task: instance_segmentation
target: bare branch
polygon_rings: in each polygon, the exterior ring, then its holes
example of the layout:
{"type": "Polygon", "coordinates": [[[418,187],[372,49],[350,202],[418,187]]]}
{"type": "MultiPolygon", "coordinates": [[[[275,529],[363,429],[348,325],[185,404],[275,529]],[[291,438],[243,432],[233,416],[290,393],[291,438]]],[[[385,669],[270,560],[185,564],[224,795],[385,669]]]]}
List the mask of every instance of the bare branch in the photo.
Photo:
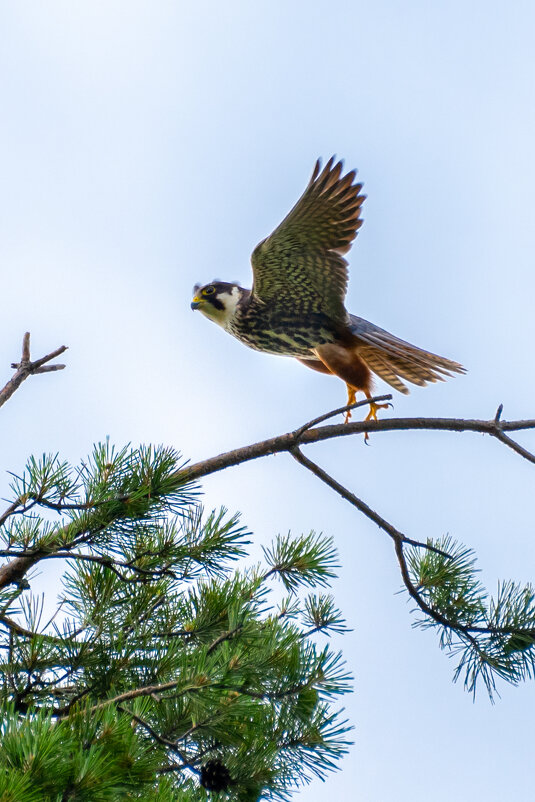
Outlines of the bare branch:
{"type": "Polygon", "coordinates": [[[37,368],[33,371],[33,374],[41,374],[60,370],[65,369],[66,365],[64,364],[57,364],[49,366],[45,366],[37,368]]]}
{"type": "Polygon", "coordinates": [[[30,359],[30,332],[25,332],[23,339],[21,361],[17,363],[12,363],[11,367],[17,371],[13,376],[0,391],[0,406],[2,406],[14,393],[22,383],[26,379],[31,375],[64,369],[66,365],[57,365],[42,367],[48,362],[55,358],[67,350],[67,346],[61,346],[45,356],[32,362],[30,359]]]}
{"type": "MultiPolygon", "coordinates": [[[[493,420],[445,418],[395,418],[348,423],[309,428],[317,421],[312,421],[294,431],[227,452],[193,464],[175,473],[172,478],[176,483],[176,488],[229,467],[272,454],[290,452],[310,469],[302,452],[295,452],[298,447],[349,435],[391,431],[409,431],[420,430],[435,431],[474,432],[487,434],[503,443],[530,462],[535,463],[535,456],[506,435],[505,432],[535,429],[535,420],[501,421],[501,406],[493,420]]],[[[59,550],[68,551],[84,542],[90,541],[94,533],[89,527],[83,538],[79,533],[74,541],[66,546],[61,540],[62,530],[58,531],[57,548],[48,543],[46,552],[37,550],[30,554],[23,554],[0,568],[0,589],[12,583],[20,585],[26,572],[43,558],[51,559],[59,550]]],[[[360,510],[380,526],[393,538],[402,538],[401,542],[420,547],[427,546],[404,536],[361,501],[354,496],[352,497],[361,505],[360,510]]],[[[10,506],[0,519],[0,524],[10,515],[25,511],[28,507],[20,508],[20,500],[10,506]]],[[[38,504],[59,510],[68,509],[71,505],[54,503],[33,499],[31,505],[38,504]]],[[[89,503],[71,506],[79,509],[97,507],[98,503],[89,503]]],[[[315,420],[325,419],[347,409],[343,407],[315,420]]],[[[51,358],[63,349],[58,350],[44,359],[51,358]]],[[[384,400],[382,396],[372,400],[384,400]]],[[[340,488],[332,487],[340,493],[340,488]]],[[[116,499],[124,501],[125,497],[116,499]]]]}
{"type": "Polygon", "coordinates": [[[472,633],[483,634],[522,634],[523,631],[512,628],[467,626],[451,621],[446,617],[426,603],[411,580],[403,549],[405,545],[426,549],[451,559],[450,555],[429,543],[425,543],[408,538],[356,496],[333,478],[321,468],[302,454],[299,449],[295,448],[290,452],[294,458],[316,476],[350,503],[387,533],[393,539],[403,582],[409,594],[416,602],[419,608],[428,616],[446,628],[455,631],[465,637],[479,653],[480,647],[472,633]]]}
{"type": "Polygon", "coordinates": [[[445,552],[429,544],[409,538],[403,534],[349,490],[334,479],[319,466],[315,463],[303,455],[299,448],[294,448],[290,452],[295,459],[355,507],[367,517],[375,523],[393,539],[419,548],[423,548],[449,558],[450,556],[445,552]]]}
{"type": "Polygon", "coordinates": [[[498,423],[496,430],[493,434],[494,437],[531,463],[535,463],[535,455],[531,452],[506,435],[501,429],[501,427],[498,423]]]}
{"type": "Polygon", "coordinates": [[[32,366],[32,370],[41,368],[44,364],[50,361],[63,353],[67,350],[67,346],[61,346],[56,349],[45,356],[35,361],[30,363],[32,366]]]}
{"type": "Polygon", "coordinates": [[[351,435],[392,431],[434,431],[471,432],[487,434],[499,440],[530,461],[535,461],[535,456],[509,438],[502,436],[504,432],[535,429],[535,419],[510,421],[445,418],[386,418],[384,419],[329,425],[311,429],[306,425],[294,431],[227,452],[193,464],[176,473],[176,477],[182,481],[192,481],[235,465],[273,454],[291,451],[295,447],[351,435]]]}
{"type": "MultiPolygon", "coordinates": [[[[30,333],[26,332],[23,337],[22,351],[22,355],[21,362],[26,363],[30,361],[30,333]]],[[[19,367],[13,365],[11,367],[19,367]]]]}

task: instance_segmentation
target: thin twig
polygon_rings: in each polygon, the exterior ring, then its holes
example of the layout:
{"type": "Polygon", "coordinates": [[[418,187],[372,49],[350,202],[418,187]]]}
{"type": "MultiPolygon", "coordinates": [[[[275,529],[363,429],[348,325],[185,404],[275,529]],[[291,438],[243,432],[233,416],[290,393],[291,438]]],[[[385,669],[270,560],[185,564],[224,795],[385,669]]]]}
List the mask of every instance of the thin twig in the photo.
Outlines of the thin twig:
{"type": "Polygon", "coordinates": [[[394,545],[403,582],[409,594],[414,600],[422,611],[432,619],[446,628],[462,634],[480,654],[481,649],[477,640],[470,632],[484,633],[489,634],[495,631],[490,628],[479,628],[469,627],[456,622],[452,622],[440,613],[428,605],[418,592],[411,580],[403,549],[404,543],[398,539],[394,545]]]}
{"type": "Polygon", "coordinates": [[[509,628],[481,627],[464,625],[451,621],[426,603],[411,580],[403,549],[405,545],[422,548],[436,553],[451,560],[452,556],[431,544],[417,541],[407,537],[374,511],[364,502],[328,474],[321,468],[302,454],[299,449],[295,448],[290,452],[294,458],[322,481],[334,490],[387,533],[394,541],[396,553],[404,585],[409,593],[424,613],[446,628],[462,633],[479,652],[479,645],[471,633],[484,634],[521,634],[525,631],[509,628]]]}
{"type": "Polygon", "coordinates": [[[168,566],[156,569],[148,569],[137,566],[132,561],[126,562],[111,558],[97,555],[83,554],[78,552],[62,551],[57,551],[46,555],[41,559],[70,559],[97,563],[116,571],[124,581],[132,582],[143,581],[147,578],[166,576],[176,579],[177,575],[168,566]],[[125,568],[142,576],[136,578],[127,576],[118,572],[118,568],[125,568]]]}
{"type": "Polygon", "coordinates": [[[393,396],[389,394],[362,400],[331,411],[320,416],[308,422],[295,431],[297,435],[302,435],[307,430],[339,414],[343,414],[360,407],[365,406],[384,401],[391,401],[393,396]]]}
{"type": "Polygon", "coordinates": [[[297,447],[290,450],[290,452],[294,459],[306,468],[345,499],[376,524],[394,540],[398,540],[418,548],[422,548],[437,553],[446,558],[451,559],[451,556],[442,550],[428,543],[426,543],[409,538],[376,512],[363,501],[333,478],[319,466],[308,458],[297,447]]]}
{"type": "Polygon", "coordinates": [[[243,625],[239,625],[232,629],[223,633],[211,644],[207,650],[206,654],[209,655],[222,643],[226,641],[231,640],[243,627],[243,625]]]}
{"type": "MultiPolygon", "coordinates": [[[[128,715],[138,724],[146,730],[149,735],[161,745],[170,749],[176,753],[180,757],[183,762],[180,768],[188,768],[196,774],[200,774],[200,770],[190,761],[179,746],[177,742],[168,739],[158,734],[149,723],[122,705],[118,705],[118,709],[128,715]]],[[[178,768],[177,764],[173,764],[174,768],[178,768]]],[[[201,758],[195,758],[198,760],[201,758]]]]}
{"type": "Polygon", "coordinates": [[[56,364],[49,366],[44,366],[36,369],[31,372],[35,375],[37,374],[41,374],[65,369],[66,365],[64,364],[56,364]]]}
{"type": "MultiPolygon", "coordinates": [[[[30,361],[30,333],[26,332],[23,337],[22,352],[22,356],[21,361],[26,363],[30,361]]],[[[11,367],[19,367],[13,365],[11,367]]]]}
{"type": "Polygon", "coordinates": [[[145,721],[128,709],[122,705],[118,705],[118,710],[125,713],[141,726],[160,744],[176,751],[177,749],[177,744],[171,740],[167,739],[160,735],[145,721]]]}
{"type": "Polygon", "coordinates": [[[535,464],[535,455],[531,452],[506,435],[504,433],[498,425],[496,429],[491,435],[528,461],[535,464]]]}

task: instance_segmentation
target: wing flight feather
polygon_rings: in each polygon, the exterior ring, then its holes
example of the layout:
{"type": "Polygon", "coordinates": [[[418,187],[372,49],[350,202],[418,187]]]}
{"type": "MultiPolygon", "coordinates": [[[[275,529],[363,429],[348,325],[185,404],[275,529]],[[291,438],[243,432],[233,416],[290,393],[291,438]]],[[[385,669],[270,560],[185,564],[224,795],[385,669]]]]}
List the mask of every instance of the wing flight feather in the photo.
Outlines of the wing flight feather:
{"type": "Polygon", "coordinates": [[[319,159],[316,163],[309,183],[300,199],[272,234],[257,245],[251,257],[254,276],[253,300],[305,312],[324,312],[335,320],[346,321],[344,303],[348,278],[347,263],[344,256],[349,250],[362,222],[361,207],[365,197],[361,192],[362,184],[354,183],[356,172],[352,171],[343,176],[343,161],[336,162],[333,156],[322,170],[319,159]]]}

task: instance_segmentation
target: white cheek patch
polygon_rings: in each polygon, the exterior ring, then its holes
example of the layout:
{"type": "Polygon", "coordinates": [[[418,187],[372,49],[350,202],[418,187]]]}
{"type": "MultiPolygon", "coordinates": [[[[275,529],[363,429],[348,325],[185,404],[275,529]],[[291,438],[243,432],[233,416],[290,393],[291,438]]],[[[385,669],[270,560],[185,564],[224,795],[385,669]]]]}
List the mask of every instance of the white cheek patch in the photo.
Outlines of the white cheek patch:
{"type": "Polygon", "coordinates": [[[220,317],[217,322],[219,322],[227,331],[234,317],[241,297],[241,293],[239,288],[235,286],[230,292],[221,293],[218,298],[224,305],[224,309],[219,312],[220,317]]]}
{"type": "Polygon", "coordinates": [[[210,303],[206,303],[200,310],[209,318],[223,327],[227,328],[234,316],[241,297],[240,288],[235,286],[230,292],[218,293],[217,298],[223,305],[224,309],[218,309],[210,303]]]}
{"type": "Polygon", "coordinates": [[[225,304],[225,312],[226,316],[231,317],[233,316],[235,312],[239,302],[241,298],[241,292],[239,287],[235,286],[232,289],[231,293],[225,293],[218,297],[225,304]]]}

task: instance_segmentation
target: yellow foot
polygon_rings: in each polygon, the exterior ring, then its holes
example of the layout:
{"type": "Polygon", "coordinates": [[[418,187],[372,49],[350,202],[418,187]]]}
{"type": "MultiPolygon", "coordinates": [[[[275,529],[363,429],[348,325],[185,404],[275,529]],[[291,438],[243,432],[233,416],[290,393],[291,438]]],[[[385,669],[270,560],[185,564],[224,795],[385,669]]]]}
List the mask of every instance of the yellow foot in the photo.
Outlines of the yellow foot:
{"type": "Polygon", "coordinates": [[[371,402],[369,406],[369,410],[368,414],[365,419],[365,421],[372,420],[377,420],[377,410],[382,409],[388,409],[389,404],[376,404],[375,402],[371,402]]]}
{"type": "MultiPolygon", "coordinates": [[[[365,419],[365,421],[373,420],[377,420],[377,411],[380,409],[388,409],[389,404],[376,404],[375,402],[371,402],[368,414],[365,419]]],[[[368,432],[365,432],[364,439],[367,445],[369,441],[369,436],[368,432]]]]}
{"type": "MultiPolygon", "coordinates": [[[[377,420],[377,411],[380,409],[386,409],[391,405],[387,404],[378,404],[374,402],[370,402],[369,407],[369,411],[364,421],[373,420],[377,420]]],[[[347,394],[348,392],[347,405],[350,406],[356,402],[356,390],[351,385],[347,384],[347,394]]],[[[352,416],[350,410],[346,410],[344,423],[348,423],[352,416]]],[[[365,431],[365,442],[367,443],[369,439],[369,435],[365,431]]],[[[366,397],[370,400],[371,396],[365,391],[366,397]]]]}
{"type": "MultiPolygon", "coordinates": [[[[350,406],[356,402],[356,391],[349,385],[347,385],[348,396],[347,405],[350,406]]],[[[350,418],[352,417],[350,410],[346,410],[344,423],[348,423],[350,418]]]]}

